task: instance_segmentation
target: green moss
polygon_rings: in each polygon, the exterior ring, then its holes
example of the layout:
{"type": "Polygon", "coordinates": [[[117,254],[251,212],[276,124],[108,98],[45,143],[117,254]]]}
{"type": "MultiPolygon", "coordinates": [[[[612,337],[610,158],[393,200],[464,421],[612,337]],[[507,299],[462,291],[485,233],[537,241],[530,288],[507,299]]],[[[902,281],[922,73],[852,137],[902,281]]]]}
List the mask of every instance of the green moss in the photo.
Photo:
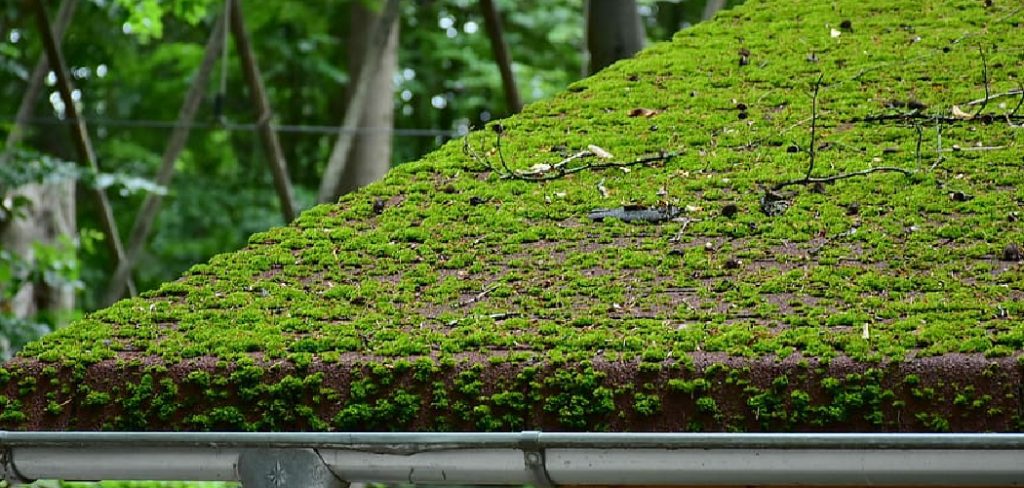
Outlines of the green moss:
{"type": "Polygon", "coordinates": [[[18,395],[22,397],[27,396],[32,393],[36,391],[37,383],[38,383],[37,378],[27,376],[19,379],[17,383],[18,389],[18,395]]]}
{"type": "Polygon", "coordinates": [[[709,396],[703,396],[697,399],[696,404],[698,411],[703,413],[717,416],[719,413],[718,405],[715,399],[709,396]]]}
{"type": "Polygon", "coordinates": [[[585,364],[580,370],[570,370],[560,369],[544,380],[544,386],[548,391],[543,406],[544,411],[556,414],[560,424],[566,428],[575,430],[588,429],[600,430],[605,421],[604,418],[615,411],[614,395],[612,389],[602,385],[606,375],[585,364]]]}
{"type": "Polygon", "coordinates": [[[1003,390],[956,395],[929,374],[894,376],[899,369],[883,366],[950,354],[1024,361],[1024,268],[1001,258],[1006,244],[1024,244],[1024,229],[1012,214],[1024,198],[1019,131],[1002,121],[1014,97],[987,104],[984,118],[933,123],[970,99],[1016,89],[1013,67],[1019,64],[1021,14],[1007,3],[884,0],[792,3],[749,1],[572,87],[565,94],[503,121],[502,155],[513,171],[551,163],[595,143],[624,161],[666,150],[680,154],[664,163],[579,171],[547,182],[518,181],[494,164],[463,154],[463,141],[487,159],[496,146],[494,131],[476,131],[334,203],[311,208],[290,225],[254,235],[245,249],[215,257],[160,289],[98,311],[23,349],[23,358],[48,363],[38,379],[13,365],[0,370],[0,392],[22,402],[53,392],[31,408],[39,410],[76,395],[94,409],[125,407],[101,421],[115,428],[146,428],[177,417],[196,428],[392,428],[385,415],[409,418],[414,404],[434,415],[436,427],[506,429],[524,427],[523,418],[542,412],[567,429],[605,429],[623,411],[654,412],[650,395],[660,395],[661,409],[678,399],[702,416],[680,420],[679,428],[803,428],[859,423],[881,429],[905,427],[900,411],[924,428],[942,430],[938,419],[914,417],[927,402],[947,402],[959,411],[996,416],[1013,410],[1003,390]],[[805,175],[809,164],[809,92],[820,74],[814,177],[889,165],[914,171],[912,177],[878,172],[814,187],[794,184],[777,192],[790,204],[784,214],[769,216],[760,210],[765,188],[805,175]],[[643,224],[588,219],[589,211],[623,205],[671,205],[683,210],[677,221],[643,224]],[[816,370],[764,382],[735,364],[770,364],[795,358],[816,370]],[[75,393],[73,385],[86,385],[90,366],[108,360],[126,371],[121,384],[75,393]],[[214,368],[174,374],[162,369],[194,358],[214,368]],[[978,67],[977,46],[986,46],[990,71],[987,87],[978,67]],[[836,359],[859,364],[853,376],[826,369],[836,359]],[[852,18],[856,27],[834,38],[827,27],[852,18]],[[613,362],[631,373],[607,376],[595,361],[613,362]],[[737,65],[737,38],[757,62],[737,65]],[[654,379],[656,389],[633,392],[623,384],[654,379]],[[353,375],[341,388],[333,386],[335,370],[353,375]],[[911,98],[925,106],[918,119],[905,106],[911,98]],[[659,111],[650,117],[629,116],[638,106],[659,111]],[[965,202],[950,197],[957,190],[975,197],[965,202]],[[914,16],[892,16],[893,9],[913,10],[914,16]],[[503,373],[518,377],[511,383],[495,382],[503,373]]]}
{"type": "Polygon", "coordinates": [[[82,401],[82,406],[93,407],[101,407],[110,403],[111,397],[109,393],[98,391],[89,391],[82,401]]]}
{"type": "MultiPolygon", "coordinates": [[[[916,166],[898,150],[915,146],[914,134],[900,127],[863,122],[835,131],[834,124],[889,110],[859,87],[864,83],[885,87],[883,96],[898,100],[912,92],[936,107],[946,106],[978,88],[971,66],[977,56],[960,48],[938,53],[936,44],[906,44],[892,22],[866,5],[844,5],[845,18],[860,12],[858,32],[822,40],[819,26],[834,24],[836,13],[824,4],[802,5],[800,21],[767,24],[761,35],[744,39],[765,64],[735,69],[733,48],[707,39],[730,39],[767,19],[753,14],[781,7],[753,2],[719,21],[695,28],[574,88],[578,90],[507,120],[506,158],[517,169],[551,158],[540,149],[556,146],[582,147],[596,139],[622,159],[666,149],[693,148],[703,156],[686,153],[663,167],[634,167],[630,173],[593,171],[542,184],[500,179],[450,145],[419,162],[398,168],[384,181],[342,199],[339,205],[311,208],[293,226],[253,236],[247,250],[218,257],[143,299],[123,302],[48,340],[49,347],[67,341],[90,347],[28,349],[53,361],[88,349],[88,361],[108,357],[109,348],[95,346],[112,335],[134,342],[159,337],[143,349],[170,358],[259,352],[309,365],[320,352],[367,350],[386,357],[426,354],[434,343],[451,354],[504,345],[513,338],[497,321],[476,323],[476,335],[440,334],[428,326],[419,333],[391,334],[431,318],[415,311],[416,295],[444,304],[466,293],[483,293],[480,302],[499,310],[511,304],[550,308],[543,283],[548,267],[529,265],[525,256],[544,256],[545,246],[559,246],[558,287],[569,291],[555,308],[592,297],[604,305],[629,301],[624,288],[608,275],[584,277],[588,268],[614,269],[616,275],[642,274],[655,267],[670,282],[697,279],[696,295],[725,295],[734,308],[727,316],[753,314],[764,328],[724,327],[696,336],[692,347],[738,355],[789,355],[798,351],[823,358],[843,353],[859,358],[900,357],[916,342],[934,354],[950,350],[1005,356],[1020,348],[1017,326],[995,339],[966,330],[952,317],[926,317],[930,310],[981,310],[978,294],[958,293],[954,299],[904,306],[904,300],[878,301],[873,292],[954,293],[967,290],[966,280],[994,281],[983,275],[939,280],[955,261],[990,256],[994,248],[970,248],[968,239],[993,239],[987,229],[1001,221],[1016,195],[1007,189],[1019,179],[998,168],[980,165],[965,153],[955,159],[975,200],[959,205],[928,185],[943,177],[941,173],[917,175],[907,186],[899,177],[875,176],[828,185],[821,195],[794,189],[792,211],[774,220],[758,213],[757,187],[803,171],[807,155],[787,152],[785,146],[805,141],[806,100],[796,96],[821,66],[801,63],[784,37],[816,40],[810,49],[834,62],[821,93],[822,140],[831,146],[823,156],[836,171],[856,168],[871,145],[896,145],[892,165],[916,166]],[[699,218],[689,225],[635,226],[621,222],[572,227],[603,200],[588,189],[600,180],[624,202],[652,203],[658,191],[699,218]],[[809,266],[777,273],[718,269],[732,249],[689,245],[695,238],[744,238],[738,256],[785,264],[789,255],[809,260],[809,266]],[[765,303],[761,295],[800,292],[826,300],[810,314],[789,314],[788,308],[765,303]],[[625,95],[632,106],[672,107],[657,115],[657,125],[673,130],[651,132],[651,121],[629,117],[620,98],[625,95]],[[586,136],[568,137],[549,121],[552,112],[587,121],[586,136]],[[915,272],[902,277],[862,265],[889,261],[897,253],[915,272]],[[850,341],[842,328],[870,324],[877,341],[850,341]],[[795,343],[763,331],[782,322],[803,339],[795,343]],[[369,312],[386,328],[362,335],[359,320],[369,312]],[[898,329],[891,320],[914,322],[920,318],[929,324],[920,334],[898,329]],[[733,218],[716,217],[715,209],[728,200],[743,210],[733,218]],[[383,200],[404,199],[374,216],[369,195],[383,200]],[[586,243],[611,244],[617,239],[634,239],[636,246],[587,249],[586,243]],[[741,102],[749,106],[750,120],[738,120],[728,109],[741,102]],[[787,243],[817,254],[780,254],[772,250],[787,243]],[[935,255],[936,241],[954,241],[951,252],[935,255]],[[442,270],[467,269],[464,280],[441,275],[442,270]],[[180,326],[154,335],[155,326],[168,321],[180,326]],[[517,278],[485,284],[514,268],[517,278]],[[302,334],[291,341],[273,337],[280,331],[302,334]],[[401,270],[398,283],[375,280],[401,270]],[[757,104],[741,95],[756,85],[757,104]],[[623,73],[637,79],[622,93],[623,73]],[[810,241],[820,234],[828,236],[827,247],[810,241]],[[862,209],[856,217],[846,211],[853,203],[862,209]],[[887,320],[868,320],[868,308],[887,320]],[[680,247],[665,241],[679,232],[680,247]],[[873,52],[859,47],[870,38],[873,52]],[[313,274],[318,281],[297,286],[313,274]]],[[[977,5],[958,12],[935,3],[905,27],[937,40],[963,35],[945,19],[977,11],[977,5]]],[[[621,324],[599,314],[569,315],[565,323],[615,336],[621,324]]],[[[1012,134],[995,123],[973,137],[1002,141],[1012,134]]],[[[472,145],[493,146],[493,133],[471,134],[472,145]]],[[[998,36],[1012,27],[1008,20],[989,26],[984,35],[998,36]]],[[[665,336],[646,330],[641,343],[664,344],[665,336]]],[[[714,318],[686,311],[692,320],[714,318]]],[[[956,140],[958,127],[950,127],[947,136],[956,140]]]]}
{"type": "Polygon", "coordinates": [[[45,411],[47,414],[56,416],[61,414],[63,411],[63,404],[59,403],[54,400],[49,400],[45,408],[45,411]]]}
{"type": "Polygon", "coordinates": [[[634,396],[634,403],[633,408],[636,413],[641,416],[652,416],[661,412],[661,401],[659,396],[655,394],[646,394],[637,392],[634,396]]]}
{"type": "Polygon", "coordinates": [[[420,408],[420,396],[399,389],[391,397],[378,399],[370,403],[348,403],[333,419],[332,426],[343,431],[382,430],[400,430],[414,419],[420,408]]]}
{"type": "Polygon", "coordinates": [[[852,417],[857,416],[871,424],[879,426],[884,425],[887,420],[886,415],[886,409],[894,398],[894,393],[890,390],[884,388],[883,383],[885,375],[882,369],[871,368],[862,374],[849,374],[842,378],[825,378],[821,384],[822,388],[832,396],[831,404],[813,409],[813,422],[819,425],[844,422],[852,417]]]}
{"type": "Polygon", "coordinates": [[[709,381],[703,378],[698,378],[691,380],[686,380],[675,378],[669,380],[667,383],[670,389],[677,390],[692,395],[709,389],[711,385],[709,381]]]}
{"type": "Polygon", "coordinates": [[[3,395],[0,395],[0,404],[3,408],[0,411],[0,422],[5,422],[13,425],[17,425],[27,420],[27,416],[22,410],[22,405],[20,401],[9,398],[3,395]]]}
{"type": "Polygon", "coordinates": [[[950,424],[949,420],[939,414],[924,412],[915,413],[915,418],[927,429],[934,432],[950,432],[950,424]]]}

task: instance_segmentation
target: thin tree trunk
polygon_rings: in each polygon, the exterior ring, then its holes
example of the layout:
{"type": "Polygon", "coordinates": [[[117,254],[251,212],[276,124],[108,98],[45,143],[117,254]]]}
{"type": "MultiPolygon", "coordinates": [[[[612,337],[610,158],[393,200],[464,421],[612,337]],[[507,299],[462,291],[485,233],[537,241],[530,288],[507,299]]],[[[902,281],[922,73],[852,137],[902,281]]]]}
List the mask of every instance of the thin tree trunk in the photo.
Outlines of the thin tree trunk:
{"type": "Polygon", "coordinates": [[[645,41],[645,32],[635,0],[588,0],[586,33],[590,64],[590,73],[594,73],[612,64],[618,60],[630,57],[642,49],[645,41]]]}
{"type": "MultiPolygon", "coordinates": [[[[57,247],[62,245],[60,238],[67,238],[69,243],[76,230],[74,189],[75,183],[72,179],[56,183],[27,185],[17,190],[17,194],[26,197],[31,202],[25,209],[26,214],[18,217],[0,227],[0,248],[10,252],[26,262],[33,262],[35,258],[35,245],[40,244],[57,247]]],[[[74,308],[75,288],[69,283],[55,285],[43,282],[23,284],[11,301],[0,306],[16,317],[26,319],[42,314],[49,314],[59,322],[63,322],[63,316],[74,308]]]]}
{"type": "MultiPolygon", "coordinates": [[[[188,140],[192,123],[203,99],[215,64],[224,40],[225,20],[223,16],[219,16],[215,23],[206,46],[203,58],[182,105],[176,125],[163,155],[161,166],[155,180],[157,185],[168,187],[173,177],[176,162],[188,140]]],[[[127,281],[139,257],[160,207],[162,196],[151,192],[146,197],[131,229],[126,258],[116,269],[103,300],[103,306],[108,306],[121,298],[127,281]]]]}
{"type": "Polygon", "coordinates": [[[685,4],[672,1],[660,1],[656,3],[657,9],[657,23],[659,27],[665,29],[667,35],[666,39],[671,39],[672,35],[684,26],[684,8],[685,4]]]}
{"type": "Polygon", "coordinates": [[[493,0],[479,0],[494,57],[502,78],[506,101],[510,113],[518,113],[522,108],[522,103],[512,69],[512,63],[508,46],[503,33],[500,14],[493,0]]]}
{"type": "Polygon", "coordinates": [[[257,111],[257,123],[258,132],[264,148],[265,155],[270,165],[284,220],[290,223],[297,215],[293,190],[288,173],[287,166],[277,135],[272,126],[272,112],[259,69],[245,27],[240,0],[226,0],[230,3],[231,28],[239,55],[252,103],[257,111]]]}
{"type": "MultiPolygon", "coordinates": [[[[57,85],[65,105],[65,115],[72,123],[71,127],[72,137],[80,164],[98,173],[99,169],[84,118],[79,115],[75,102],[72,97],[72,86],[59,44],[54,35],[42,0],[34,0],[38,27],[49,62],[57,79],[57,85]]],[[[100,211],[100,219],[106,242],[115,258],[115,265],[118,265],[125,260],[125,253],[110,203],[104,190],[96,188],[93,193],[97,200],[100,211]]],[[[132,295],[136,294],[133,282],[129,278],[127,285],[132,295]]]]}
{"type": "Polygon", "coordinates": [[[705,6],[702,17],[702,21],[710,20],[718,11],[722,10],[725,6],[726,0],[706,0],[705,6]]]}
{"type": "MultiPolygon", "coordinates": [[[[394,24],[387,42],[380,54],[378,67],[375,73],[370,74],[372,78],[366,93],[367,98],[359,124],[361,132],[355,138],[342,179],[337,188],[338,196],[353,191],[383,177],[390,168],[392,148],[392,132],[394,124],[394,76],[397,70],[397,47],[398,29],[394,24]]],[[[381,15],[370,11],[362,2],[351,3],[349,52],[351,78],[357,80],[363,76],[363,67],[367,66],[364,57],[367,52],[367,44],[372,41],[372,28],[380,19],[381,15]]],[[[350,89],[348,94],[349,104],[353,103],[354,90],[350,89]]]]}
{"type": "MultiPolygon", "coordinates": [[[[362,121],[372,98],[382,98],[373,96],[372,89],[380,90],[382,85],[387,88],[387,104],[393,104],[392,90],[393,82],[390,78],[383,83],[376,83],[378,72],[383,63],[383,56],[392,42],[392,36],[398,16],[399,0],[387,0],[370,37],[366,44],[359,76],[353,78],[355,87],[352,92],[342,125],[339,129],[338,139],[334,146],[322,179],[317,200],[322,203],[332,202],[352,185],[346,182],[351,171],[347,168],[356,136],[356,129],[362,121]]],[[[353,2],[353,8],[357,8],[358,2],[353,2]]],[[[377,163],[390,165],[390,161],[383,163],[377,163]]],[[[390,136],[391,127],[387,127],[390,136]]]]}

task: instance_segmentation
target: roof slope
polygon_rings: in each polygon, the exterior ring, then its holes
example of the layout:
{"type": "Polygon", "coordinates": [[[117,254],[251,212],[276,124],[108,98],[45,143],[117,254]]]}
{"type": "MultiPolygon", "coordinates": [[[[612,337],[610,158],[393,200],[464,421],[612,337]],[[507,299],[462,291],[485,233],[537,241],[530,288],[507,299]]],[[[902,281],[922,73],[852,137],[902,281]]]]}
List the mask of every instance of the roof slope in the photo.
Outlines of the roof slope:
{"type": "Polygon", "coordinates": [[[684,430],[1013,431],[1024,427],[1024,308],[1021,207],[1024,197],[1020,71],[1024,57],[1024,13],[1011,2],[874,0],[795,2],[753,0],[568,88],[568,92],[468,138],[469,156],[459,140],[356,193],[306,212],[292,225],[255,235],[244,250],[216,257],[155,292],[116,304],[31,345],[0,372],[0,429],[471,430],[684,430]],[[903,171],[873,172],[824,183],[779,184],[806,177],[813,125],[816,179],[887,165],[903,171]],[[561,175],[556,164],[593,144],[614,156],[571,159],[561,175]],[[589,218],[599,208],[614,209],[608,219],[589,218]],[[654,154],[647,164],[616,165],[654,154]]]}

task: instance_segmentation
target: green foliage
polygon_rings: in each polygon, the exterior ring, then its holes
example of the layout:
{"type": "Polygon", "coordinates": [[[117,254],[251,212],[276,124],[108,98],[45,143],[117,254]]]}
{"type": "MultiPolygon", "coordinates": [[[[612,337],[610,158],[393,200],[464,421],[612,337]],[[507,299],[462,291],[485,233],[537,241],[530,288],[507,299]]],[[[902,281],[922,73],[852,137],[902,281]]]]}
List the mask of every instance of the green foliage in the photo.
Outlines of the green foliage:
{"type": "Polygon", "coordinates": [[[0,164],[0,196],[4,196],[13,190],[24,185],[52,183],[69,180],[76,180],[82,177],[86,172],[78,167],[72,162],[62,160],[58,158],[23,149],[12,148],[4,157],[3,164],[0,164]]]}
{"type": "MultiPolygon", "coordinates": [[[[6,194],[22,186],[29,184],[46,184],[69,180],[75,180],[88,189],[99,190],[115,190],[121,196],[128,196],[140,193],[166,194],[167,189],[147,179],[124,173],[111,173],[99,172],[50,156],[22,149],[15,149],[8,155],[4,164],[0,164],[0,198],[5,199],[6,194]]],[[[10,208],[0,208],[0,225],[5,221],[5,211],[17,217],[17,206],[10,208]]]]}
{"type": "Polygon", "coordinates": [[[193,25],[201,21],[211,7],[217,7],[224,2],[212,0],[174,0],[170,1],[148,0],[117,0],[113,3],[126,10],[127,20],[123,23],[125,32],[136,35],[141,42],[145,43],[155,39],[160,39],[164,33],[163,19],[169,15],[193,25]]]}

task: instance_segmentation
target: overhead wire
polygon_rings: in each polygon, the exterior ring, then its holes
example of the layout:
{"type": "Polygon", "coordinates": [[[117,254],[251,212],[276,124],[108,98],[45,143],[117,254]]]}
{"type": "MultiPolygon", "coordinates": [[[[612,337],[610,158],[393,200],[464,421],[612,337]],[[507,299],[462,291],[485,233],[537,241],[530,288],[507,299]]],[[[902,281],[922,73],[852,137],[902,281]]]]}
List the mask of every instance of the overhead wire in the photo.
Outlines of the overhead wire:
{"type": "MultiPolygon", "coordinates": [[[[253,132],[258,128],[256,123],[211,122],[195,122],[188,124],[181,124],[176,121],[152,119],[125,119],[88,117],[89,124],[94,127],[150,128],[155,129],[172,129],[180,127],[203,130],[224,130],[234,132],[253,132]]],[[[390,132],[397,137],[459,137],[464,133],[456,130],[414,128],[356,127],[350,131],[358,134],[390,132]]],[[[274,130],[281,133],[337,134],[340,127],[332,125],[289,124],[271,124],[274,130]]],[[[21,122],[29,125],[46,126],[68,125],[72,121],[50,117],[37,117],[27,118],[21,122]]],[[[17,118],[12,115],[0,116],[2,122],[14,122],[17,118]]]]}

